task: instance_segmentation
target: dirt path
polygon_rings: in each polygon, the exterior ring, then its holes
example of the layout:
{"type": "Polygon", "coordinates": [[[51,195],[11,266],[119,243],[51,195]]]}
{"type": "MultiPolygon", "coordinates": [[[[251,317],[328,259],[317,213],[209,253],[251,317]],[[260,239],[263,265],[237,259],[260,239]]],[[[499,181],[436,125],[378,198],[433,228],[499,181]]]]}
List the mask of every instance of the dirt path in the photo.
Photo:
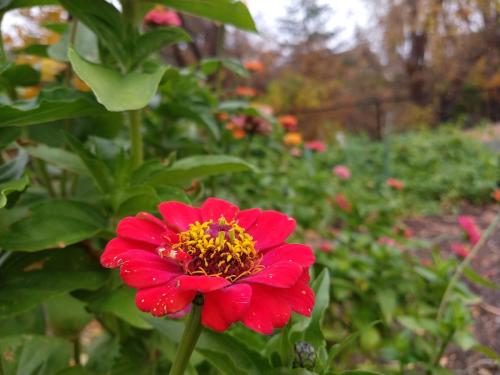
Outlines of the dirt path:
{"type": "MultiPolygon", "coordinates": [[[[469,283],[471,290],[481,297],[482,301],[479,305],[473,307],[473,315],[476,321],[474,328],[474,335],[480,343],[487,346],[500,353],[500,290],[494,290],[469,283]]],[[[500,375],[500,365],[473,351],[463,352],[456,348],[450,348],[444,359],[445,365],[459,375],[500,375]]],[[[460,238],[461,230],[457,223],[458,215],[454,214],[425,217],[407,220],[407,224],[419,238],[432,239],[442,236],[460,238]]],[[[475,271],[500,285],[500,229],[498,227],[473,261],[472,265],[475,271]]],[[[460,211],[460,215],[470,215],[475,217],[481,229],[485,230],[494,219],[499,208],[498,206],[482,207],[475,207],[465,206],[460,211]]],[[[442,250],[451,254],[450,245],[450,240],[444,240],[440,243],[442,250]]]]}

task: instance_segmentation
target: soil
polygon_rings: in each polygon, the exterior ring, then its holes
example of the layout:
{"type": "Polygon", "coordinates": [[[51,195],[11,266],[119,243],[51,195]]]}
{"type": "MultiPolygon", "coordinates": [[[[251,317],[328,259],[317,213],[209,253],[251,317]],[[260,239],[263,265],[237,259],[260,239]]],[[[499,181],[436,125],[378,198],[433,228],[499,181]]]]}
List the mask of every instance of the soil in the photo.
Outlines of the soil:
{"type": "MultiPolygon", "coordinates": [[[[494,219],[500,207],[498,206],[478,207],[465,206],[461,208],[459,214],[448,214],[415,218],[407,220],[406,224],[414,231],[416,237],[430,240],[440,238],[439,243],[441,248],[451,256],[450,241],[459,239],[462,233],[457,223],[458,215],[469,215],[475,217],[480,228],[485,230],[494,219]]],[[[500,353],[500,290],[494,290],[474,284],[465,280],[468,284],[471,290],[481,297],[481,302],[471,308],[475,319],[473,331],[476,338],[480,343],[493,349],[496,353],[500,353]]],[[[500,375],[500,364],[472,350],[465,352],[455,347],[450,347],[442,359],[442,364],[458,375],[500,375]]],[[[472,269],[500,286],[500,227],[497,227],[489,239],[481,249],[472,262],[472,269]]]]}

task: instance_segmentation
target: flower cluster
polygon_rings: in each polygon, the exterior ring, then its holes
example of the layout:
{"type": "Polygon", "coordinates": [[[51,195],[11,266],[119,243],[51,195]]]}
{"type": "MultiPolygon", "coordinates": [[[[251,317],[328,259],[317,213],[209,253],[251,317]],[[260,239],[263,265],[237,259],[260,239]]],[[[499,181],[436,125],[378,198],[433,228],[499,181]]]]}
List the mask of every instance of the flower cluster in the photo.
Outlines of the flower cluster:
{"type": "Polygon", "coordinates": [[[242,115],[238,116],[233,116],[230,120],[226,125],[225,128],[231,131],[235,139],[239,139],[243,138],[247,135],[269,135],[272,131],[272,127],[271,123],[260,117],[249,115],[242,115]]]}
{"type": "MultiPolygon", "coordinates": [[[[470,245],[472,246],[476,245],[479,241],[481,237],[481,232],[473,216],[464,216],[459,216],[458,221],[459,225],[466,235],[470,245]]],[[[455,242],[450,245],[452,250],[458,257],[466,257],[470,255],[470,248],[467,244],[455,242]]]]}
{"type": "Polygon", "coordinates": [[[306,245],[284,243],[295,228],[295,220],[279,212],[256,209],[240,210],[237,206],[220,199],[208,198],[199,209],[176,201],[162,202],[159,207],[163,220],[147,213],[140,213],[136,216],[124,218],[117,226],[117,236],[108,243],[101,257],[101,265],[111,268],[120,268],[120,275],[126,284],[137,289],[136,302],[139,309],[155,316],[162,316],[186,312],[197,295],[203,295],[202,324],[216,331],[224,331],[234,322],[240,321],[249,328],[264,334],[271,334],[275,328],[283,327],[290,319],[292,311],[309,317],[314,304],[314,295],[309,286],[309,268],[314,261],[313,251],[306,245]]]}
{"type": "Polygon", "coordinates": [[[144,18],[144,23],[149,26],[173,26],[178,27],[182,25],[182,21],[178,14],[174,11],[168,10],[164,7],[159,5],[152,10],[147,13],[144,18]]]}

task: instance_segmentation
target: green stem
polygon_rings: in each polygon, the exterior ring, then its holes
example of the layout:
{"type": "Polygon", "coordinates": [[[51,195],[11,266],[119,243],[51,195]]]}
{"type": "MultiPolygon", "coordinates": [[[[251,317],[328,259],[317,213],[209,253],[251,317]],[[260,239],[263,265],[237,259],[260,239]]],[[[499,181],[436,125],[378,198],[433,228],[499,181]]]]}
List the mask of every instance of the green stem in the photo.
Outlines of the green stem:
{"type": "Polygon", "coordinates": [[[130,129],[131,149],[131,157],[133,169],[139,167],[143,162],[143,141],[141,127],[141,114],[140,110],[136,110],[132,111],[127,111],[128,116],[130,129]]]}
{"type": "Polygon", "coordinates": [[[186,322],[185,329],[182,338],[178,347],[176,355],[170,371],[169,375],[183,375],[188,364],[191,356],[201,332],[201,314],[202,304],[199,300],[198,296],[192,304],[192,310],[186,322]]]}
{"type": "Polygon", "coordinates": [[[484,244],[493,232],[496,227],[500,222],[500,210],[495,219],[489,226],[475,246],[473,248],[471,252],[460,264],[457,268],[455,272],[449,282],[444,293],[439,306],[437,314],[437,320],[440,320],[443,314],[451,292],[455,286],[463,272],[464,269],[468,266],[484,244]]]}
{"type": "Polygon", "coordinates": [[[51,197],[55,197],[56,195],[55,191],[52,185],[51,178],[48,172],[47,167],[44,161],[37,158],[34,162],[35,171],[40,179],[40,182],[46,187],[48,192],[51,197]]]}

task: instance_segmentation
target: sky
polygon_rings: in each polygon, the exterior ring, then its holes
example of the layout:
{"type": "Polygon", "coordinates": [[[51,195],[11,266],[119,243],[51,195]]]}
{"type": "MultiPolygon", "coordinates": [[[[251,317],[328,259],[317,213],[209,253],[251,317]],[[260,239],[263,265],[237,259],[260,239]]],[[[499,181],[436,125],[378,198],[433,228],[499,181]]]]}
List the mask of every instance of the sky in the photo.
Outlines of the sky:
{"type": "MultiPolygon", "coordinates": [[[[324,0],[320,2],[330,5],[333,10],[334,15],[331,21],[333,28],[339,29],[339,33],[338,40],[347,47],[351,44],[354,38],[356,27],[366,27],[369,21],[369,12],[366,5],[366,0],[324,0]]],[[[285,10],[292,0],[248,0],[246,1],[251,13],[255,19],[258,28],[264,37],[268,32],[277,33],[277,19],[285,15],[285,10]]]]}

